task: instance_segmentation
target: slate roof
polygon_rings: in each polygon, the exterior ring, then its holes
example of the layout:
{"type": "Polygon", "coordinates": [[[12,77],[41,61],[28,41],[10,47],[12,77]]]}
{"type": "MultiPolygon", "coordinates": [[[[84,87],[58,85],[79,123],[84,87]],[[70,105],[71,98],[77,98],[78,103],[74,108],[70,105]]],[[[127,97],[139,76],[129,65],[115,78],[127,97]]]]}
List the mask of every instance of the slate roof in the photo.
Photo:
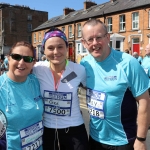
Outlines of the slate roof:
{"type": "Polygon", "coordinates": [[[33,30],[31,31],[36,31],[41,30],[54,26],[60,26],[66,24],[71,24],[75,22],[80,22],[80,21],[94,17],[99,17],[104,15],[108,15],[112,13],[118,13],[123,11],[132,9],[136,8],[145,7],[150,7],[150,0],[117,0],[113,3],[111,3],[111,1],[104,3],[93,6],[86,10],[82,9],[80,10],[74,11],[65,16],[63,15],[59,15],[61,16],[54,17],[50,19],[33,30]]]}

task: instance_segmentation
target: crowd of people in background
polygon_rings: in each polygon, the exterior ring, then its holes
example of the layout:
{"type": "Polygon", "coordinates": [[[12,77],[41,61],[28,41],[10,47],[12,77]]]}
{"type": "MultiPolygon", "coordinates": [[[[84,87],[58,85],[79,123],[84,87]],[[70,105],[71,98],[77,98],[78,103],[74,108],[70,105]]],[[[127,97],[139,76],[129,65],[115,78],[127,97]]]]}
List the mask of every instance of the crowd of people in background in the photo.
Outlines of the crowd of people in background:
{"type": "Polygon", "coordinates": [[[4,60],[0,60],[1,73],[0,80],[0,150],[18,150],[22,149],[47,150],[110,150],[146,150],[146,137],[150,121],[150,101],[149,97],[150,91],[149,89],[150,85],[150,44],[147,45],[145,49],[146,56],[142,58],[136,51],[131,56],[131,52],[127,49],[123,52],[117,51],[109,46],[110,40],[110,36],[104,23],[97,19],[91,19],[84,23],[82,30],[82,45],[88,50],[89,54],[83,57],[80,64],[67,60],[68,45],[68,41],[64,32],[57,28],[52,28],[45,33],[42,43],[43,55],[40,61],[36,62],[35,49],[30,43],[23,41],[18,42],[13,45],[9,53],[4,60]],[[86,131],[85,126],[80,108],[78,93],[79,86],[83,87],[86,91],[86,101],[89,112],[90,120],[89,129],[89,138],[86,131]]]}

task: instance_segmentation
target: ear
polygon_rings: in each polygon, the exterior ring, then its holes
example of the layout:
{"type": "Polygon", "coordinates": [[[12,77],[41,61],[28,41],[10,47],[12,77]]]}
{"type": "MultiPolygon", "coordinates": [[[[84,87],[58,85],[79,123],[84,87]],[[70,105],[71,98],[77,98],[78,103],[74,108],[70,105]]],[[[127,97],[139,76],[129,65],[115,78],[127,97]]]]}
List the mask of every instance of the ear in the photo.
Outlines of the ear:
{"type": "Polygon", "coordinates": [[[85,49],[86,47],[86,43],[84,39],[82,37],[81,42],[83,45],[85,49]]]}

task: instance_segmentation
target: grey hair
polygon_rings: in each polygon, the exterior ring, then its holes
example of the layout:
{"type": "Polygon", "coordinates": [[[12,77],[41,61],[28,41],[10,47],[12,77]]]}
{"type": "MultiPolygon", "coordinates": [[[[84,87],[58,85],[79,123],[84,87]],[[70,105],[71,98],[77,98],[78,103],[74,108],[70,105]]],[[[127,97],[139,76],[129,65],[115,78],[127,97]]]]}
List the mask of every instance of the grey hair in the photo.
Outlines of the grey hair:
{"type": "Polygon", "coordinates": [[[108,33],[107,28],[107,27],[102,21],[98,19],[93,18],[85,22],[82,28],[82,38],[83,36],[83,32],[84,26],[89,25],[90,26],[94,26],[98,24],[101,24],[106,32],[107,33],[108,33]]]}

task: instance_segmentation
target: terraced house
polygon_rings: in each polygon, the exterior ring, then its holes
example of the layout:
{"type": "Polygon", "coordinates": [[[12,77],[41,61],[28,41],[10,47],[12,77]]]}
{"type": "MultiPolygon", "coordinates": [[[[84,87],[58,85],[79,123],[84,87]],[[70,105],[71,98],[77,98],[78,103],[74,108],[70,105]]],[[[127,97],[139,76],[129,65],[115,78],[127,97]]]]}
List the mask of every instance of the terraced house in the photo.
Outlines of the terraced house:
{"type": "Polygon", "coordinates": [[[48,12],[31,9],[30,10],[29,6],[21,5],[15,4],[17,5],[11,5],[8,3],[0,3],[0,58],[2,58],[3,60],[4,55],[8,53],[10,48],[15,42],[23,40],[27,41],[31,43],[32,41],[32,35],[31,33],[32,29],[36,28],[37,27],[41,24],[48,20],[48,12]]]}
{"type": "Polygon", "coordinates": [[[32,44],[36,47],[37,51],[37,57],[41,57],[41,44],[44,34],[49,28],[54,26],[57,27],[65,32],[68,38],[69,46],[68,59],[75,61],[79,55],[85,55],[89,52],[82,46],[81,41],[81,30],[83,25],[86,20],[93,18],[97,18],[104,22],[107,26],[111,41],[110,40],[110,45],[117,50],[122,51],[128,48],[131,54],[136,51],[139,55],[144,56],[145,54],[145,47],[150,41],[150,0],[111,0],[105,3],[100,4],[96,4],[96,3],[88,0],[83,3],[83,9],[79,10],[75,10],[71,8],[64,8],[62,15],[54,17],[45,22],[33,30],[32,35],[32,44]]]}

